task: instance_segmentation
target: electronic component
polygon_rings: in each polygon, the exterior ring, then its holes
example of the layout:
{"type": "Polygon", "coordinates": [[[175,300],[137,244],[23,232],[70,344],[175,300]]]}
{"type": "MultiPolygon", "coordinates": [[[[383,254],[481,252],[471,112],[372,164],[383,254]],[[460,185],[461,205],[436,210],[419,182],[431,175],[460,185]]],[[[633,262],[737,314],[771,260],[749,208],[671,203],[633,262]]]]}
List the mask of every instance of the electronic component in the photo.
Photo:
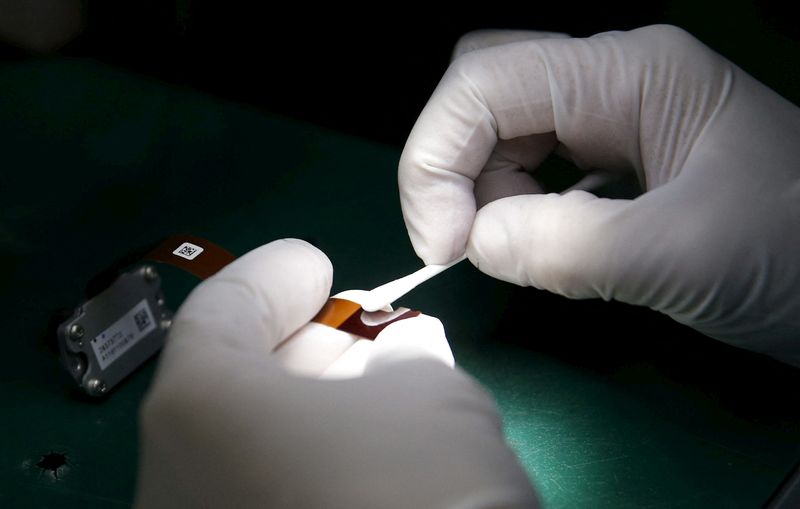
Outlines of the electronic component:
{"type": "Polygon", "coordinates": [[[100,274],[89,286],[93,295],[74,310],[69,317],[58,326],[56,334],[62,364],[82,389],[91,396],[103,396],[163,347],[166,335],[171,323],[173,313],[166,305],[161,288],[161,278],[151,261],[167,263],[187,271],[202,279],[209,277],[236,258],[231,253],[202,238],[180,234],[167,239],[145,254],[125,258],[116,264],[126,266],[123,270],[110,269],[100,274]]]}
{"type": "MultiPolygon", "coordinates": [[[[161,288],[161,279],[152,261],[171,264],[204,279],[214,274],[236,258],[231,253],[202,238],[181,235],[169,238],[143,254],[132,254],[118,263],[124,270],[106,270],[90,283],[92,297],[73,310],[69,318],[58,325],[57,336],[62,364],[82,389],[91,396],[103,396],[163,347],[174,314],[166,305],[161,288]]],[[[362,348],[355,344],[363,340],[374,340],[387,326],[398,321],[419,316],[420,312],[404,308],[392,309],[389,303],[424,281],[458,262],[462,258],[447,265],[425,267],[412,274],[381,286],[369,292],[350,290],[328,300],[310,324],[277,347],[273,355],[287,367],[298,372],[319,374],[344,353],[361,361],[362,348]],[[321,340],[314,327],[329,326],[340,331],[321,340]]]]}
{"type": "Polygon", "coordinates": [[[172,311],[167,308],[161,289],[161,278],[152,265],[144,264],[120,275],[109,288],[79,306],[73,315],[59,326],[57,334],[62,363],[81,388],[91,396],[101,396],[105,394],[161,348],[172,318],[172,311]]]}

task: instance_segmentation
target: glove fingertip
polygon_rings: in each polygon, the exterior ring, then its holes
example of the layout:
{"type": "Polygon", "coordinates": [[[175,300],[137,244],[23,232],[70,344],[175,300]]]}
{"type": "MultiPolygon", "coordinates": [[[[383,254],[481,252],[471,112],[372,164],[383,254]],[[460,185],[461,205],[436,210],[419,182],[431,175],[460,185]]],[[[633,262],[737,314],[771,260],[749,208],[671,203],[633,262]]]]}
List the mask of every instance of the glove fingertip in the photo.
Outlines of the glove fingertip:
{"type": "Polygon", "coordinates": [[[417,317],[403,320],[394,323],[382,331],[375,340],[365,372],[375,370],[387,365],[421,359],[433,359],[451,368],[455,366],[455,361],[441,321],[436,318],[424,314],[417,317]]]}

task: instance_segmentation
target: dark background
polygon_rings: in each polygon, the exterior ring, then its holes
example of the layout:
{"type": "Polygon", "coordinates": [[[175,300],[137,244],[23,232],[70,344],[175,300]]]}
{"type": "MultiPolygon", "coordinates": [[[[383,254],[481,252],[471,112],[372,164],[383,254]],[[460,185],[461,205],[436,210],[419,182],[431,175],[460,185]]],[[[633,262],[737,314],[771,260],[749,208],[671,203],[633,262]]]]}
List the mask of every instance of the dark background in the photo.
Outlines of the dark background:
{"type": "MultiPolygon", "coordinates": [[[[745,0],[710,2],[683,0],[661,0],[646,2],[526,2],[523,7],[494,1],[472,9],[463,4],[446,8],[430,4],[379,4],[358,8],[344,5],[318,7],[304,2],[279,6],[243,0],[224,1],[194,0],[73,0],[82,13],[83,25],[77,36],[55,48],[24,49],[18,41],[0,42],[0,60],[24,58],[37,53],[90,58],[233,100],[400,147],[448,63],[451,48],[460,35],[479,28],[510,28],[560,31],[581,37],[608,30],[625,30],[659,22],[680,25],[797,104],[800,97],[798,83],[798,29],[788,3],[745,0]]],[[[0,0],[7,3],[27,3],[22,0],[0,0]]]]}

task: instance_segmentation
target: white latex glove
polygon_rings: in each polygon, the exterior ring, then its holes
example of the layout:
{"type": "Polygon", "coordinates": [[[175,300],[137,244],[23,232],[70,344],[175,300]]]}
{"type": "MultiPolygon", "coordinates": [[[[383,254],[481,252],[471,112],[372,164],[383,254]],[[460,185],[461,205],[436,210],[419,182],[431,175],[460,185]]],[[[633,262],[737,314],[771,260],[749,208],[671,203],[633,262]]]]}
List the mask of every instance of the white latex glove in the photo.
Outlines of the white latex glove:
{"type": "Polygon", "coordinates": [[[555,38],[536,40],[541,35],[514,33],[507,38],[491,33],[472,35],[448,70],[411,132],[399,166],[400,195],[406,224],[417,254],[427,263],[445,263],[465,253],[480,270],[499,279],[548,290],[573,298],[613,299],[656,309],[710,336],[800,366],[800,110],[683,31],[671,26],[653,26],[632,31],[600,34],[587,39],[555,38]],[[588,179],[576,187],[586,189],[608,172],[635,172],[645,192],[634,200],[606,200],[583,191],[542,195],[531,171],[554,150],[588,172],[588,179]]]}
{"type": "Polygon", "coordinates": [[[284,240],[268,244],[239,259],[195,289],[177,313],[155,379],[141,411],[142,451],[136,505],[142,509],[211,507],[306,508],[423,508],[536,507],[536,498],[526,476],[504,439],[493,402],[475,382],[458,370],[446,366],[429,351],[398,340],[404,330],[415,330],[409,318],[384,329],[392,338],[383,342],[376,340],[362,377],[345,380],[322,380],[291,375],[269,355],[275,346],[309,321],[328,298],[332,276],[331,264],[322,253],[302,241],[284,240]]]}

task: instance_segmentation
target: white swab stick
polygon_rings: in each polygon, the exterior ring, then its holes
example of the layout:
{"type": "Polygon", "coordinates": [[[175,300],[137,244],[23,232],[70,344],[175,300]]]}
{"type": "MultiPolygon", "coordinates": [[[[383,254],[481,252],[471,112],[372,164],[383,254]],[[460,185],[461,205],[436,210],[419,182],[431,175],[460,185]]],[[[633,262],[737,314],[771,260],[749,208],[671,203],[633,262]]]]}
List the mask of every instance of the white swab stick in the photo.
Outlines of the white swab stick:
{"type": "Polygon", "coordinates": [[[466,259],[465,255],[445,265],[428,265],[410,274],[377,287],[370,291],[361,303],[361,307],[366,311],[370,312],[379,310],[387,306],[413,289],[420,284],[437,275],[456,264],[466,259]]]}

